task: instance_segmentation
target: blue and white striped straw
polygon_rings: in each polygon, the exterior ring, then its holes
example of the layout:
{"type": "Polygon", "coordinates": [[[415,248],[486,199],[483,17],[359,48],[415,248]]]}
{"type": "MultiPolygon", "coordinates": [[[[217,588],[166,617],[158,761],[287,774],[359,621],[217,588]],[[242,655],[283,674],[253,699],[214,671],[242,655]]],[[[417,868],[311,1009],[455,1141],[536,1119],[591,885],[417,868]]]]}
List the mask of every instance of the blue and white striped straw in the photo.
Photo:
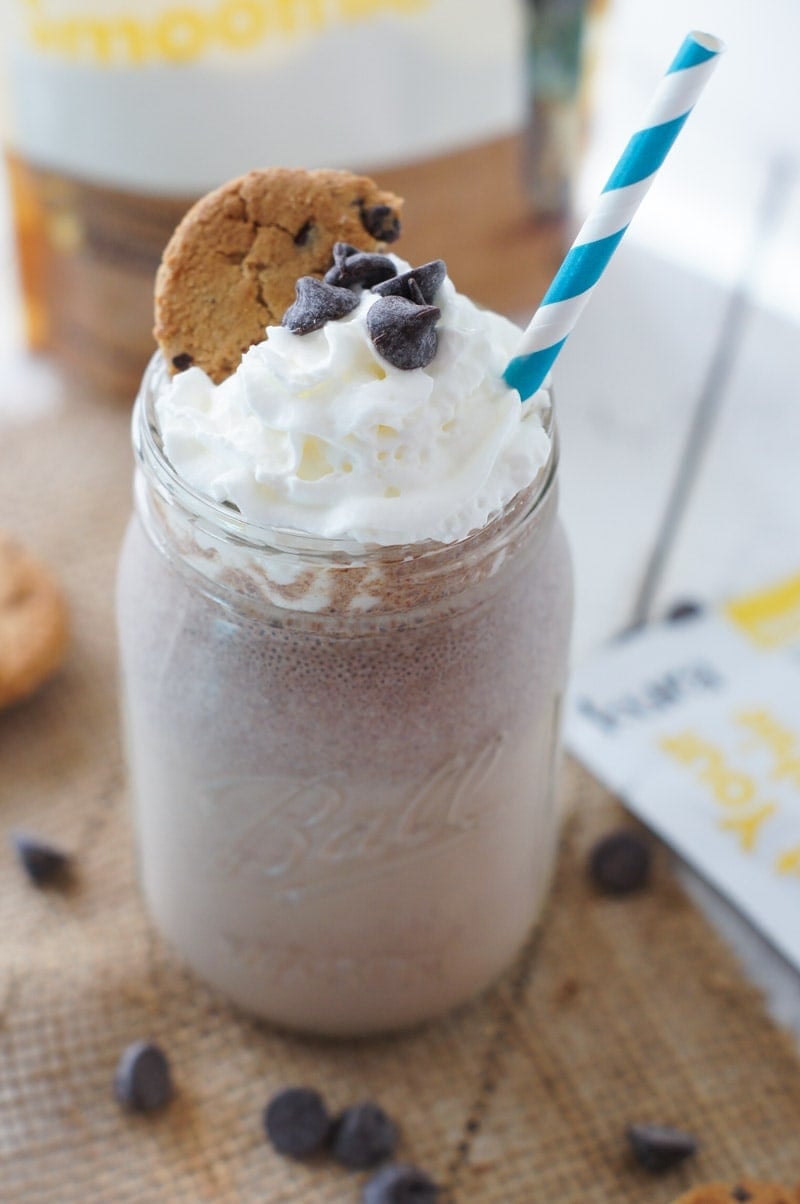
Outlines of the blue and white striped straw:
{"type": "Polygon", "coordinates": [[[545,295],[503,376],[507,383],[518,390],[523,401],[539,389],[581,313],[717,63],[725,45],[714,36],[698,32],[689,33],[658,87],[640,129],[634,133],[545,295]]]}

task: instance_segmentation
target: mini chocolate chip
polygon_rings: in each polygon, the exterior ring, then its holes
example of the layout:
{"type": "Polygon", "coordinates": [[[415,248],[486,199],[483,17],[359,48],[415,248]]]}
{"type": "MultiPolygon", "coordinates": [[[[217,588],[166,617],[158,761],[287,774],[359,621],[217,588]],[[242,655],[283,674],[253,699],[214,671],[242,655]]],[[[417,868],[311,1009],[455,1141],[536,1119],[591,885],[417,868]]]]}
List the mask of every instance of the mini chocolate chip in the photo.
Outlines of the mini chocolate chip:
{"type": "Polygon", "coordinates": [[[294,244],[300,247],[305,246],[309,241],[314,228],[314,223],[309,220],[298,230],[294,237],[294,244]]]}
{"type": "Polygon", "coordinates": [[[172,359],[172,364],[178,372],[186,371],[194,362],[194,357],[188,353],[181,353],[176,355],[172,359]]]}
{"type": "Polygon", "coordinates": [[[358,297],[348,289],[339,288],[310,276],[303,276],[296,281],[296,300],[283,315],[282,324],[295,334],[303,335],[319,329],[329,320],[341,318],[354,309],[359,303],[358,297]]]}
{"type": "Polygon", "coordinates": [[[362,206],[361,213],[362,224],[370,235],[380,241],[390,243],[395,241],[399,238],[401,230],[400,220],[396,213],[387,205],[380,204],[367,207],[362,206]]]}
{"type": "Polygon", "coordinates": [[[366,325],[373,343],[380,355],[395,367],[405,370],[426,367],[435,356],[438,344],[435,325],[441,315],[438,308],[431,306],[419,306],[403,297],[391,296],[376,301],[367,312],[366,325]]]}
{"type": "Polygon", "coordinates": [[[667,612],[665,617],[668,622],[679,622],[689,619],[698,617],[704,613],[704,607],[702,603],[690,599],[686,599],[673,604],[667,612]]]}
{"type": "Polygon", "coordinates": [[[650,844],[636,832],[626,829],[620,829],[603,837],[596,842],[590,853],[589,870],[594,883],[603,893],[611,895],[624,895],[643,889],[649,882],[652,858],[650,844]]]}
{"type": "Polygon", "coordinates": [[[70,857],[66,852],[42,840],[33,834],[21,832],[16,832],[11,834],[11,841],[19,861],[31,882],[40,887],[66,881],[70,865],[70,857]]]}
{"type": "Polygon", "coordinates": [[[324,278],[325,282],[336,286],[349,288],[355,285],[360,285],[365,288],[369,288],[396,275],[396,268],[392,260],[385,256],[357,251],[342,260],[329,269],[324,278]]]}
{"type": "Polygon", "coordinates": [[[432,1179],[424,1172],[410,1165],[387,1166],[365,1184],[362,1194],[362,1204],[435,1204],[439,1197],[439,1189],[432,1179]]]}
{"type": "Polygon", "coordinates": [[[114,1079],[114,1093],[119,1103],[134,1111],[149,1112],[159,1109],[166,1105],[173,1096],[173,1088],[169,1064],[165,1054],[158,1045],[145,1041],[137,1041],[124,1049],[117,1066],[114,1079]]]}
{"type": "Polygon", "coordinates": [[[732,1199],[741,1202],[752,1200],[754,1196],[742,1185],[737,1185],[732,1189],[730,1194],[732,1199]]]}
{"type": "Polygon", "coordinates": [[[327,1143],[331,1130],[331,1119],[321,1095],[311,1088],[287,1088],[276,1094],[269,1102],[264,1113],[263,1121],[266,1134],[276,1151],[284,1155],[298,1159],[309,1157],[321,1150],[327,1143]]]}
{"type": "Polygon", "coordinates": [[[661,1172],[672,1168],[696,1152],[698,1147],[697,1140],[692,1134],[665,1126],[632,1124],[628,1126],[626,1132],[635,1157],[642,1167],[653,1172],[661,1172]]]}
{"type": "Polygon", "coordinates": [[[418,289],[422,294],[422,298],[427,305],[432,303],[447,274],[446,264],[441,260],[434,260],[373,286],[373,291],[383,296],[395,295],[404,296],[408,299],[418,301],[418,289]],[[413,290],[411,282],[416,282],[417,290],[413,290]]]}
{"type": "Polygon", "coordinates": [[[342,1164],[352,1169],[367,1169],[391,1157],[395,1150],[398,1139],[397,1126],[377,1103],[367,1101],[348,1107],[336,1121],[332,1143],[332,1155],[342,1164]]]}

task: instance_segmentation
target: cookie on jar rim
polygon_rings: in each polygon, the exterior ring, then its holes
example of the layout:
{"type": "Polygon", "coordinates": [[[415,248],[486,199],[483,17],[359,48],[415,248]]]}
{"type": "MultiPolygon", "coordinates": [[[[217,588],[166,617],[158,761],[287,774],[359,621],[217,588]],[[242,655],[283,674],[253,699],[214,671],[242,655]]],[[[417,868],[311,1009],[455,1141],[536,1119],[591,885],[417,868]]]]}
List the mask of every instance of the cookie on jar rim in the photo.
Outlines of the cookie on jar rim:
{"type": "Polygon", "coordinates": [[[264,340],[266,327],[277,324],[294,299],[297,279],[307,275],[322,279],[334,262],[333,245],[344,242],[361,251],[382,251],[399,237],[402,199],[378,187],[371,179],[344,171],[270,168],[248,172],[204,196],[185,215],[166,247],[156,279],[154,334],[172,373],[197,364],[218,384],[233,373],[247,348],[264,340]]]}

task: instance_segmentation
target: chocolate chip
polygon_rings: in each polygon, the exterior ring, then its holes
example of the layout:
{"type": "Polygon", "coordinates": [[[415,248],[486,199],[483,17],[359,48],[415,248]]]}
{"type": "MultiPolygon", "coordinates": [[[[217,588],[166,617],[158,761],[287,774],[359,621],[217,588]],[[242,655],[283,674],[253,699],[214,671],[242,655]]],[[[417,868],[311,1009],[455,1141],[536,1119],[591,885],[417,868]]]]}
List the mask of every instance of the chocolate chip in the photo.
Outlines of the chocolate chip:
{"type": "Polygon", "coordinates": [[[382,296],[397,295],[419,302],[419,292],[425,304],[432,304],[436,295],[447,274],[446,264],[441,260],[434,260],[409,271],[395,276],[374,286],[372,290],[382,296]]]}
{"type": "Polygon", "coordinates": [[[380,204],[361,208],[361,220],[367,232],[377,240],[389,243],[396,241],[400,237],[401,225],[399,217],[389,206],[380,204]]]}
{"type": "Polygon", "coordinates": [[[322,1098],[318,1092],[309,1088],[287,1088],[275,1095],[265,1109],[263,1121],[266,1134],[276,1151],[284,1155],[299,1159],[309,1157],[321,1150],[327,1143],[331,1130],[331,1119],[322,1098]]]}
{"type": "Polygon", "coordinates": [[[181,353],[172,357],[172,364],[179,373],[186,370],[194,364],[194,359],[192,355],[188,353],[181,353]]]}
{"type": "Polygon", "coordinates": [[[426,367],[435,356],[438,344],[435,325],[440,316],[440,310],[432,306],[420,306],[402,297],[390,296],[376,301],[367,312],[366,325],[373,343],[380,355],[395,367],[405,370],[426,367]]]}
{"type": "Polygon", "coordinates": [[[742,1185],[737,1185],[732,1189],[730,1194],[732,1199],[741,1202],[752,1200],[754,1196],[742,1185]]]}
{"type": "Polygon", "coordinates": [[[692,1134],[665,1126],[633,1124],[627,1127],[626,1132],[635,1157],[642,1167],[653,1172],[661,1172],[672,1168],[696,1152],[698,1147],[697,1141],[692,1134]]]}
{"type": "Polygon", "coordinates": [[[645,839],[636,832],[626,829],[621,829],[605,836],[596,842],[591,851],[589,861],[589,870],[594,883],[603,893],[611,895],[625,895],[642,889],[649,883],[652,859],[651,848],[645,839]]]}
{"type": "Polygon", "coordinates": [[[353,310],[359,303],[358,297],[348,289],[339,288],[310,276],[303,276],[296,281],[296,300],[283,315],[282,324],[295,334],[303,335],[319,329],[329,320],[334,320],[342,317],[353,310]]]}
{"type": "Polygon", "coordinates": [[[357,251],[336,263],[329,269],[324,278],[327,283],[341,287],[349,288],[358,285],[369,288],[396,275],[396,268],[392,260],[386,256],[357,251]]]}
{"type": "Polygon", "coordinates": [[[352,1169],[367,1169],[391,1157],[395,1150],[398,1139],[397,1127],[380,1106],[372,1102],[363,1102],[347,1108],[336,1121],[332,1142],[332,1154],[342,1164],[352,1169]]]}
{"type": "Polygon", "coordinates": [[[114,1077],[114,1092],[118,1102],[134,1111],[149,1112],[159,1109],[166,1105],[173,1096],[173,1088],[169,1064],[165,1054],[158,1045],[145,1041],[137,1041],[126,1048],[120,1057],[114,1077]]]}
{"type": "Polygon", "coordinates": [[[314,223],[308,220],[298,231],[294,237],[294,244],[301,247],[306,245],[310,239],[314,228],[314,223]]]}
{"type": "Polygon", "coordinates": [[[690,599],[686,599],[673,604],[667,612],[665,617],[668,622],[679,622],[689,619],[698,617],[704,613],[704,607],[702,603],[690,599]]]}
{"type": "Polygon", "coordinates": [[[439,1189],[430,1177],[422,1171],[410,1165],[387,1166],[365,1184],[362,1194],[362,1204],[435,1204],[439,1197],[439,1189]]]}
{"type": "Polygon", "coordinates": [[[17,832],[11,834],[11,841],[19,861],[26,874],[35,885],[41,887],[53,884],[66,882],[71,860],[66,852],[29,833],[17,832]]]}

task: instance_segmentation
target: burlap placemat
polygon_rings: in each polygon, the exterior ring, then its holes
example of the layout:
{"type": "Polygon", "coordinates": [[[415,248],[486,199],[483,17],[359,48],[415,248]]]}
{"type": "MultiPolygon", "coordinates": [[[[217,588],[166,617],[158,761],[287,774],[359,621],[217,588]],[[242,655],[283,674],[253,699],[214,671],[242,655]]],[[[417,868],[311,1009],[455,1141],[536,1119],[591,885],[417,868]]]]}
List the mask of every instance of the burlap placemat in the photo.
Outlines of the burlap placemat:
{"type": "Polygon", "coordinates": [[[114,558],[128,507],[130,468],[126,414],[75,401],[54,418],[4,433],[0,458],[0,525],[12,528],[58,569],[70,596],[75,633],[67,666],[37,698],[0,717],[0,818],[5,829],[27,825],[76,851],[79,873],[75,888],[64,894],[31,889],[8,852],[0,854],[0,1199],[53,1203],[255,1201],[325,1204],[357,1199],[359,1179],[327,1164],[310,1167],[283,1162],[265,1145],[259,1116],[270,1093],[291,1082],[318,1085],[334,1107],[373,1095],[403,1124],[402,1156],[430,1169],[458,1204],[613,1201],[664,1204],[693,1182],[750,1174],[790,1181],[800,1178],[800,1066],[788,1038],[775,1029],[727,951],[680,891],[662,850],[652,891],[618,902],[593,896],[583,870],[585,849],[599,830],[620,819],[616,806],[577,766],[567,766],[565,785],[572,810],[556,884],[541,932],[506,978],[483,998],[445,1021],[405,1036],[360,1044],[334,1044],[289,1038],[236,1014],[182,971],[149,930],[138,899],[118,740],[112,607],[114,558]],[[139,1036],[153,1036],[169,1051],[180,1093],[165,1113],[148,1117],[124,1115],[111,1097],[111,1078],[120,1049],[139,1036]],[[631,1163],[623,1133],[631,1119],[671,1123],[696,1131],[703,1143],[698,1157],[655,1180],[631,1163]]]}

